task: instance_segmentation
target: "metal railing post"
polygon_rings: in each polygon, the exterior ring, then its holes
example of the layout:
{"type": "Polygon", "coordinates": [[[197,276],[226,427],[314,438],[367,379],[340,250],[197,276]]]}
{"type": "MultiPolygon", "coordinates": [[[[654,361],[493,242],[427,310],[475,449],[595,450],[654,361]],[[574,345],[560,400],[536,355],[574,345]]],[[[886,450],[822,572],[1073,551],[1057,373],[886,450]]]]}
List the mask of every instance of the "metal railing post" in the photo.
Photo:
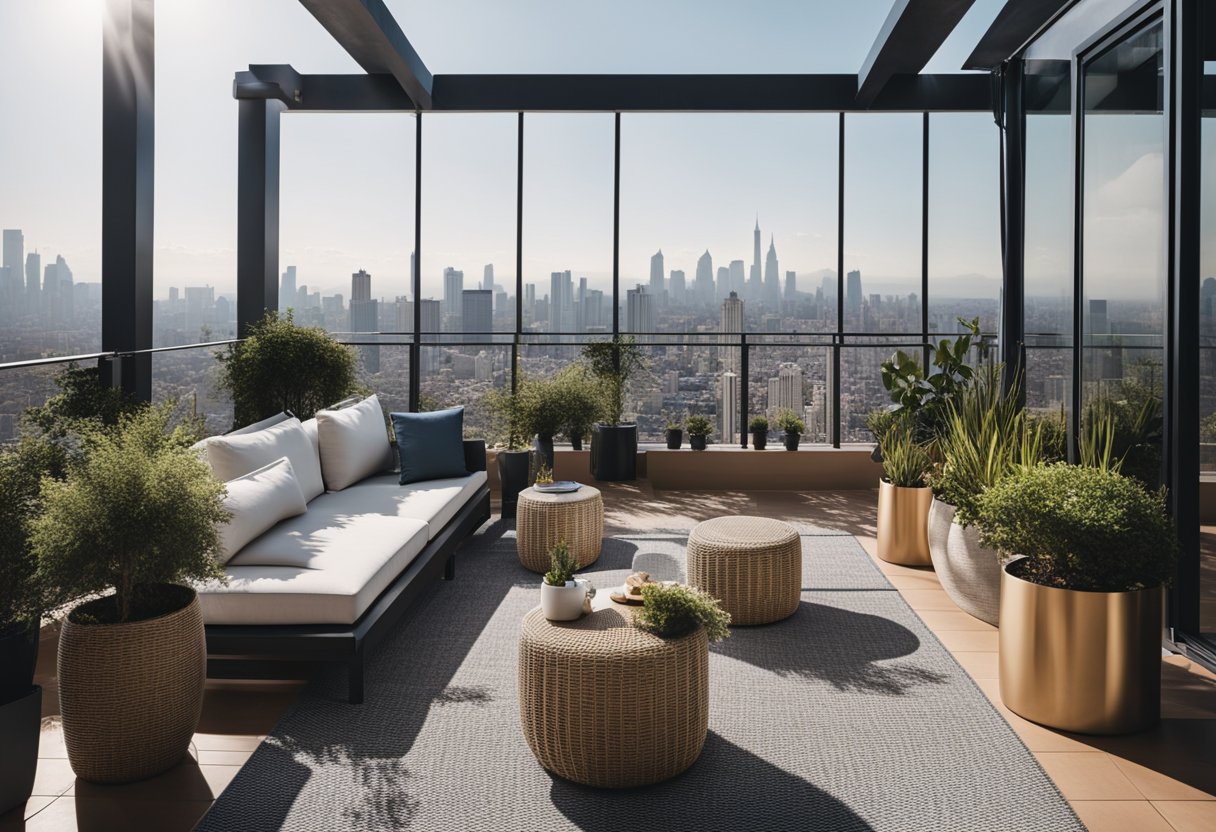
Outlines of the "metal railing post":
{"type": "Polygon", "coordinates": [[[746,333],[740,333],[740,341],[741,359],[740,363],[741,375],[739,387],[740,402],[738,408],[740,420],[740,439],[741,447],[745,449],[748,447],[748,428],[750,397],[749,388],[749,358],[750,350],[747,340],[746,333]]]}

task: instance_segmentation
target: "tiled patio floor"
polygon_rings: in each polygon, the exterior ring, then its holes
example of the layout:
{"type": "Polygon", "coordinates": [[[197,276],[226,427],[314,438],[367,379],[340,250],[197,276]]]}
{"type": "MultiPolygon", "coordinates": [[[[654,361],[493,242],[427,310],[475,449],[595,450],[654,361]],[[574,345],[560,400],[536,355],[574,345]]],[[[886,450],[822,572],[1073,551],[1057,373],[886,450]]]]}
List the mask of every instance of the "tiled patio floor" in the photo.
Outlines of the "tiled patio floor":
{"type": "MultiPolygon", "coordinates": [[[[877,564],[1021,736],[1092,832],[1210,832],[1216,823],[1216,676],[1179,656],[1164,658],[1162,724],[1154,731],[1128,737],[1100,738],[1063,734],[1030,723],[1009,712],[999,703],[996,629],[959,611],[942,591],[932,570],[877,564]]],[[[134,785],[102,787],[77,782],[68,765],[57,721],[58,706],[54,672],[55,637],[51,633],[43,642],[37,681],[45,687],[42,747],[34,797],[26,804],[24,821],[18,811],[0,818],[0,830],[189,830],[273,726],[297,689],[294,683],[211,683],[208,688],[203,717],[192,747],[192,759],[166,774],[134,785]]],[[[875,546],[875,494],[871,492],[654,492],[643,482],[605,487],[606,535],[652,528],[687,528],[700,520],[723,514],[758,514],[834,528],[852,533],[873,557],[875,546]]]]}

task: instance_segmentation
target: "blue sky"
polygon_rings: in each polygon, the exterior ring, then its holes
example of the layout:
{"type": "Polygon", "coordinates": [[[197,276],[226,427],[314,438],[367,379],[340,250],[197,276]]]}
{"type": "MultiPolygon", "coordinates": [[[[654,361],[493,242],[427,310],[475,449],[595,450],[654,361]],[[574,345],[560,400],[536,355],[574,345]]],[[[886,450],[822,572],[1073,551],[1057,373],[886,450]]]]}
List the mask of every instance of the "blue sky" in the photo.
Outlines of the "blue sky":
{"type": "MultiPolygon", "coordinates": [[[[890,0],[732,3],[709,0],[588,2],[456,0],[440,3],[389,0],[389,5],[434,72],[856,72],[890,7],[890,0]]],[[[719,265],[751,257],[751,229],[758,213],[767,240],[773,233],[783,268],[806,275],[835,266],[835,118],[821,115],[625,115],[622,153],[622,281],[646,278],[650,253],[662,246],[670,267],[694,271],[696,256],[708,247],[719,265]]],[[[237,107],[230,94],[233,72],[251,63],[291,63],[302,72],[355,72],[359,70],[296,0],[162,0],[158,3],[156,252],[157,296],[174,286],[209,284],[228,292],[235,286],[237,107]]],[[[67,257],[79,280],[98,280],[100,253],[100,0],[4,0],[0,7],[0,110],[17,129],[0,130],[0,226],[25,228],[28,247],[67,257]]],[[[413,121],[411,115],[295,116],[284,119],[281,264],[296,263],[302,284],[349,293],[349,274],[361,267],[371,272],[376,295],[405,294],[413,229],[413,121]]],[[[514,278],[515,116],[437,115],[426,120],[423,249],[424,296],[438,292],[441,268],[453,264],[475,280],[492,261],[501,280],[514,278]]],[[[525,280],[547,283],[548,272],[566,267],[601,283],[611,270],[611,116],[529,116],[525,160],[525,280]]],[[[869,290],[901,289],[919,270],[919,116],[858,116],[849,140],[846,268],[862,268],[869,290]]],[[[995,235],[996,131],[978,114],[964,126],[968,139],[935,156],[933,177],[933,275],[998,275],[995,235]]],[[[980,0],[926,71],[955,71],[1002,1],[980,0]]]]}

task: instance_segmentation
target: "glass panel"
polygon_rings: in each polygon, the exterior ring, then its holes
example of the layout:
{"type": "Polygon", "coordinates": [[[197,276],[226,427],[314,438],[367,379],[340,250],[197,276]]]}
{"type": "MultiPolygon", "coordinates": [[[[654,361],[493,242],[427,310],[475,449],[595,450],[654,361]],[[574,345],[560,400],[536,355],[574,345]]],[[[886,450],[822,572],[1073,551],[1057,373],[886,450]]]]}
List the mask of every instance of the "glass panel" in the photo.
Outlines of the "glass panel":
{"type": "MultiPolygon", "coordinates": [[[[1201,171],[1200,258],[1199,317],[1200,333],[1199,373],[1200,465],[1201,492],[1216,486],[1216,110],[1203,110],[1201,122],[1201,171]]],[[[1216,522],[1209,516],[1201,518],[1199,591],[1200,601],[1199,619],[1201,632],[1216,633],[1216,522]]],[[[1208,94],[1216,85],[1216,33],[1205,44],[1204,88],[1206,101],[1212,100],[1208,94]]],[[[1184,581],[1191,576],[1181,576],[1184,581]]],[[[1208,502],[1201,499],[1201,506],[1208,502]]]]}
{"type": "Polygon", "coordinates": [[[817,346],[774,346],[758,344],[751,348],[748,418],[763,415],[770,421],[769,437],[775,443],[781,443],[781,433],[775,424],[777,411],[790,408],[805,422],[806,429],[801,438],[801,446],[830,442],[832,416],[830,406],[832,361],[830,348],[817,346]]]}
{"type": "Polygon", "coordinates": [[[0,121],[0,226],[3,240],[0,261],[0,362],[93,352],[100,349],[101,186],[101,41],[103,4],[64,0],[0,3],[0,95],[4,113],[0,121]]]}
{"type": "Polygon", "coordinates": [[[838,116],[831,115],[627,115],[621,119],[621,331],[692,332],[740,325],[748,331],[825,332],[834,330],[836,309],[838,116]],[[733,290],[744,305],[729,319],[723,305],[733,290]]]}
{"type": "Polygon", "coordinates": [[[58,364],[0,371],[0,444],[18,438],[21,418],[27,409],[43,405],[49,397],[59,392],[53,378],[68,365],[58,364]]]}
{"type": "Polygon", "coordinates": [[[464,433],[466,438],[488,438],[490,434],[491,416],[482,398],[490,389],[510,385],[510,348],[483,346],[422,346],[420,355],[421,409],[425,411],[464,405],[464,433]]]}
{"type": "Polygon", "coordinates": [[[1161,405],[1164,320],[1166,211],[1164,201],[1166,125],[1163,112],[1163,33],[1160,21],[1135,32],[1087,63],[1083,69],[1084,123],[1082,262],[1084,291],[1081,341],[1084,350],[1082,393],[1085,409],[1114,408],[1126,430],[1125,441],[1135,445],[1124,468],[1152,485],[1160,482],[1162,449],[1159,425],[1136,423],[1139,414],[1147,410],[1159,415],[1161,405]]]}
{"type": "Polygon", "coordinates": [[[152,354],[152,394],[154,403],[162,403],[169,400],[176,400],[182,412],[203,415],[209,435],[222,434],[233,429],[234,412],[231,400],[216,389],[219,367],[214,348],[198,348],[156,353],[152,354]]]}
{"type": "MultiPolygon", "coordinates": [[[[874,439],[866,425],[866,419],[871,412],[890,403],[890,396],[882,385],[880,367],[889,358],[897,346],[879,346],[845,347],[841,349],[841,443],[873,443],[874,439]]],[[[920,359],[920,349],[904,346],[904,350],[920,359]]]]}
{"type": "Polygon", "coordinates": [[[923,122],[921,114],[850,114],[846,119],[844,253],[845,270],[844,329],[852,332],[919,333],[921,329],[922,145],[923,122]]]}
{"type": "MultiPolygon", "coordinates": [[[[575,115],[529,114],[525,115],[524,167],[523,252],[524,278],[523,330],[552,333],[611,332],[612,322],[614,119],[611,115],[575,115]]],[[[498,303],[514,302],[515,288],[513,284],[496,293],[498,303]]]]}
{"type": "MultiPolygon", "coordinates": [[[[471,336],[467,333],[515,330],[515,282],[517,206],[517,116],[513,114],[427,115],[423,119],[422,296],[424,300],[438,300],[441,331],[465,334],[464,341],[490,341],[490,336],[471,336]],[[506,307],[496,310],[494,301],[503,297],[496,287],[505,290],[506,307]]],[[[424,331],[434,323],[424,319],[424,331]]]]}
{"type": "Polygon", "coordinates": [[[930,120],[929,235],[929,331],[955,334],[959,316],[969,320],[979,316],[983,332],[996,333],[998,326],[1002,272],[1000,234],[1000,191],[999,132],[989,114],[932,114],[930,120]]]}

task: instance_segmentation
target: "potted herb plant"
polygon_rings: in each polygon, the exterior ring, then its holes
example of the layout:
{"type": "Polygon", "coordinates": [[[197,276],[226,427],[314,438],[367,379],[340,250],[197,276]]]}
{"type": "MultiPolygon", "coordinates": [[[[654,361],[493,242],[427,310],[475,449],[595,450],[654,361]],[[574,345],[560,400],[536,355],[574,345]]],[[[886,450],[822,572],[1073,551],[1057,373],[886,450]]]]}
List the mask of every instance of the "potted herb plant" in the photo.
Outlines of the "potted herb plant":
{"type": "Polygon", "coordinates": [[[787,451],[798,451],[801,435],[805,430],[805,423],[792,410],[783,409],[778,412],[776,419],[776,426],[784,433],[784,444],[787,451]]]}
{"type": "Polygon", "coordinates": [[[749,423],[749,430],[751,434],[753,448],[756,450],[762,450],[766,449],[769,424],[766,416],[758,416],[751,419],[749,423]]]}
{"type": "Polygon", "coordinates": [[[544,616],[550,621],[569,621],[579,619],[586,611],[585,604],[595,594],[588,581],[574,578],[574,573],[578,567],[578,563],[565,541],[559,541],[550,552],[550,569],[544,576],[541,588],[541,605],[544,616]]]}
{"type": "Polygon", "coordinates": [[[206,649],[200,604],[189,582],[223,578],[219,526],[229,519],[223,505],[224,488],[188,444],[194,438],[181,430],[168,431],[171,407],[148,408],[120,420],[116,428],[89,434],[83,461],[73,466],[64,482],[44,480],[41,495],[45,508],[33,523],[31,541],[47,581],[65,598],[92,598],[74,607],[63,621],[58,652],[59,693],[68,758],[77,777],[96,782],[125,782],[155,775],[177,764],[186,753],[200,713],[206,670],[206,649]]]}
{"type": "Polygon", "coordinates": [[[633,336],[624,336],[605,341],[592,342],[583,347],[582,356],[591,374],[600,384],[605,404],[605,421],[595,424],[592,433],[591,464],[593,474],[598,481],[625,481],[636,479],[637,424],[623,422],[626,386],[629,380],[644,372],[648,363],[645,354],[633,336]]]}
{"type": "Polygon", "coordinates": [[[905,419],[888,429],[881,445],[884,475],[879,482],[877,529],[877,555],[885,561],[905,565],[927,565],[931,562],[927,536],[927,517],[933,493],[925,478],[932,462],[927,450],[915,437],[915,426],[911,419],[905,419]]]}
{"type": "Polygon", "coordinates": [[[670,450],[677,450],[681,448],[683,436],[683,425],[681,421],[674,417],[668,417],[665,430],[666,446],[670,450]]]}
{"type": "Polygon", "coordinates": [[[1002,572],[999,646],[1001,699],[1011,710],[1032,721],[1058,729],[1091,734],[1125,733],[1151,728],[1159,719],[1163,587],[1173,574],[1178,544],[1162,491],[1150,492],[1136,481],[1108,469],[1059,463],[1020,470],[989,487],[977,500],[977,515],[983,543],[1012,558],[1002,572]]]}
{"type": "MultiPolygon", "coordinates": [[[[498,445],[495,456],[501,496],[501,517],[505,519],[515,519],[519,493],[528,487],[531,470],[532,451],[520,445],[529,432],[529,419],[525,397],[519,390],[513,391],[508,388],[491,390],[482,399],[491,416],[494,434],[498,445]]],[[[526,383],[524,379],[518,379],[520,389],[526,383]]]]}
{"type": "Polygon", "coordinates": [[[706,450],[708,438],[712,433],[712,424],[709,419],[703,416],[694,414],[689,416],[686,423],[692,450],[706,450]]]}

